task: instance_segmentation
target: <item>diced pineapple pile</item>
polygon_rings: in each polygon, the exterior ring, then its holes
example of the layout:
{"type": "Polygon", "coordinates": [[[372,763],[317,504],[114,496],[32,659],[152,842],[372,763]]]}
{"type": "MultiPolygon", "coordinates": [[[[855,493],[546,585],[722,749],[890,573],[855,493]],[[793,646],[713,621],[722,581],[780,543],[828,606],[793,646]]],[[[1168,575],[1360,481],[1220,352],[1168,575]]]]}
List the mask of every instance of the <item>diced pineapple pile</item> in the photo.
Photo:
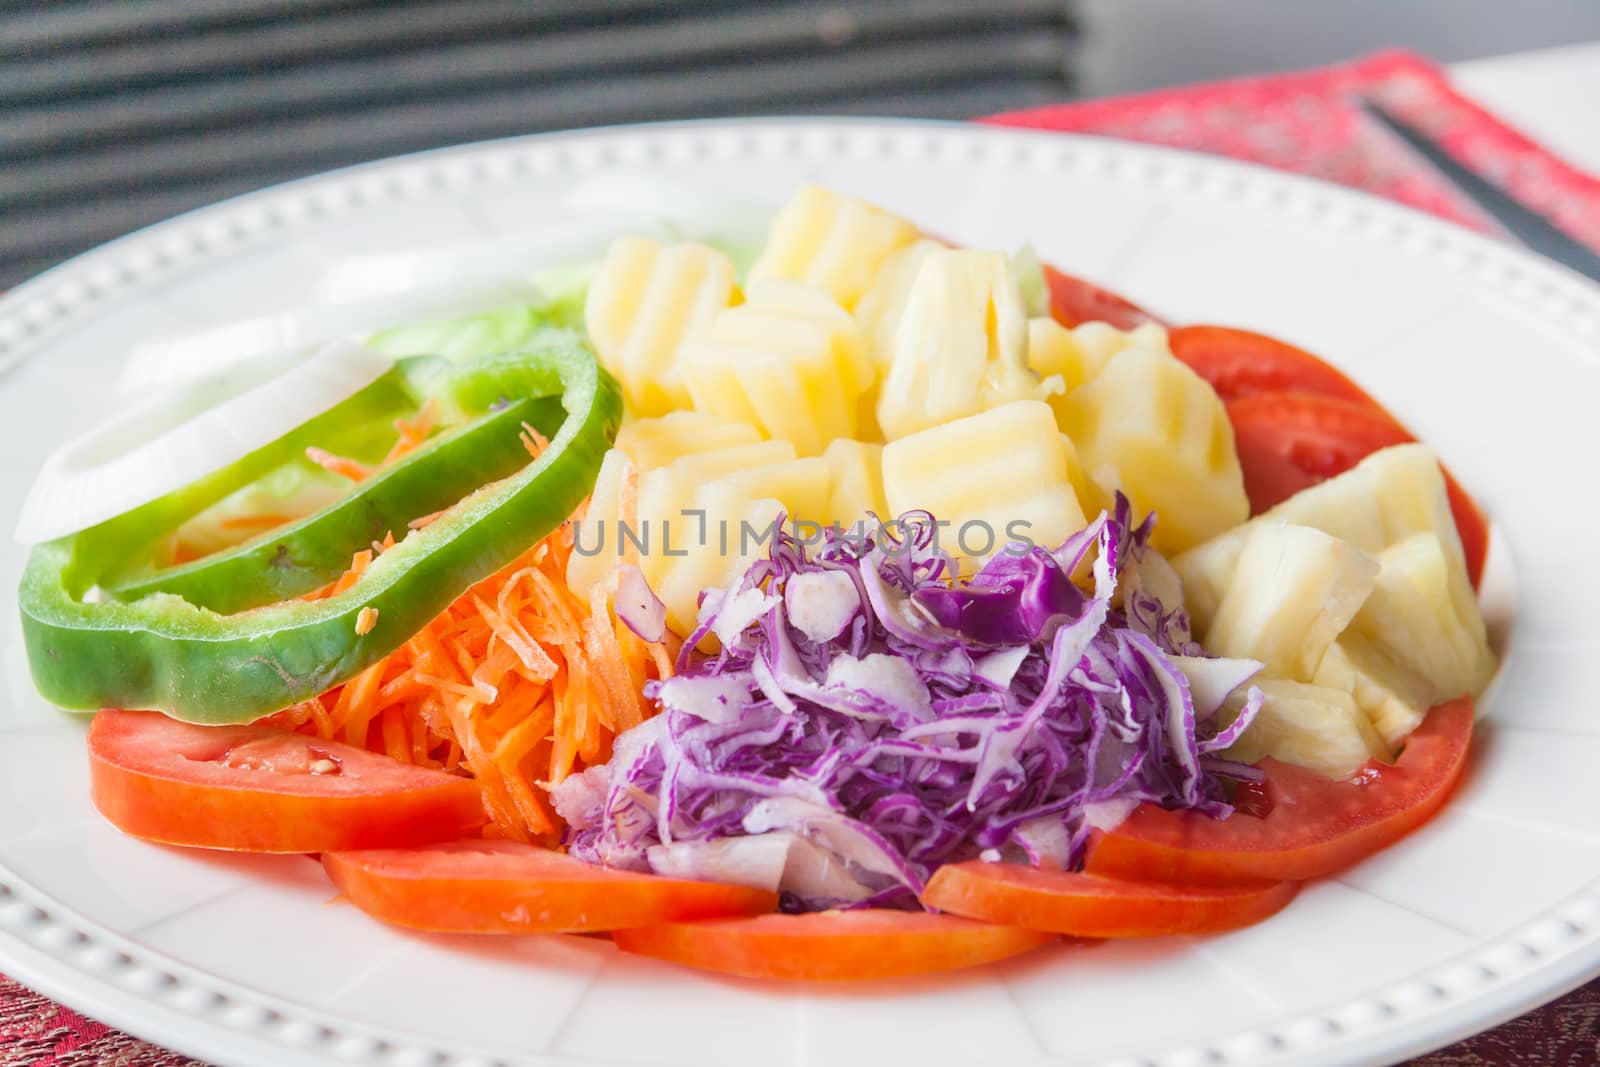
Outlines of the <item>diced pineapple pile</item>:
{"type": "Polygon", "coordinates": [[[1197,638],[1213,653],[1262,661],[1264,710],[1232,754],[1250,761],[1269,755],[1317,768],[1335,777],[1346,776],[1372,757],[1388,758],[1433,705],[1465,694],[1480,695],[1497,667],[1468,574],[1438,461],[1427,448],[1415,443],[1379,450],[1348,472],[1293,496],[1265,513],[1175,557],[1197,638]]]}
{"type": "Polygon", "coordinates": [[[1152,325],[1127,333],[1098,322],[1069,329],[1054,323],[1026,275],[1037,263],[995,251],[951,248],[901,218],[855,198],[808,185],[780,210],[741,290],[728,257],[707,246],[627,238],[615,243],[592,283],[586,306],[587,331],[604,365],[622,384],[630,415],[596,487],[568,580],[580,593],[607,577],[620,557],[636,557],[667,605],[670,625],[682,635],[693,627],[699,588],[722,581],[746,563],[737,544],[723,548],[715,515],[774,516],[825,526],[925,509],[945,523],[942,546],[969,571],[1014,538],[1052,546],[1080,528],[1121,489],[1140,511],[1157,511],[1160,546],[1180,550],[1242,522],[1248,511],[1228,420],[1214,392],[1170,354],[1164,331],[1152,325]]]}
{"type": "Polygon", "coordinates": [[[780,210],[742,288],[729,258],[708,246],[627,238],[614,243],[587,294],[586,326],[602,362],[623,386],[629,417],[606,458],[579,534],[567,581],[582,595],[609,578],[619,560],[637,562],[666,605],[669,625],[681,636],[694,630],[701,590],[728,582],[766,548],[762,537],[780,516],[813,529],[925,509],[944,523],[940,544],[969,571],[1013,539],[1054,546],[1124,492],[1138,514],[1157,513],[1154,545],[1175,558],[1197,634],[1211,653],[1261,660],[1265,710],[1234,753],[1242,758],[1273,755],[1343,775],[1372,755],[1388,755],[1434,701],[1481,689],[1494,669],[1435,461],[1419,447],[1392,449],[1251,521],[1229,420],[1213,389],[1173,356],[1159,325],[1126,332],[1098,322],[1068,328],[1050,319],[1032,257],[946,246],[902,218],[854,198],[809,185],[780,210]]]}

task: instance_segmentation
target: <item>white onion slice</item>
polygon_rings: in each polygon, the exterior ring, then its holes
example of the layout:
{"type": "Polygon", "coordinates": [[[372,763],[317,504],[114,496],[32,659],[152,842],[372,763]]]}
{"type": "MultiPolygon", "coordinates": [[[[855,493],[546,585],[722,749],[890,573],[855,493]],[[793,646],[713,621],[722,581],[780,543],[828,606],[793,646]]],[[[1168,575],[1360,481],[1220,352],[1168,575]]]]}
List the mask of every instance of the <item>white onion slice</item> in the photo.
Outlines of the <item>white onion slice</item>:
{"type": "Polygon", "coordinates": [[[487,240],[430,246],[345,258],[323,273],[313,287],[314,299],[320,303],[344,303],[403,293],[425,294],[453,288],[463,292],[479,291],[487,296],[500,292],[508,294],[489,310],[528,299],[512,295],[528,288],[539,272],[601,258],[614,239],[651,230],[649,219],[618,212],[615,218],[599,219],[588,218],[558,223],[487,240]]]}
{"type": "Polygon", "coordinates": [[[563,198],[562,207],[575,213],[604,216],[632,215],[675,225],[685,236],[714,237],[760,242],[777,207],[742,195],[664,180],[635,171],[615,171],[598,174],[574,186],[563,198]]]}
{"type": "Polygon", "coordinates": [[[239,460],[366,387],[391,368],[394,360],[353,343],[339,342],[324,347],[307,358],[272,356],[232,363],[223,370],[163,394],[99,426],[56,450],[46,461],[21,509],[14,537],[25,544],[46,541],[90,527],[167,494],[239,460]]]}
{"type": "Polygon", "coordinates": [[[502,280],[489,286],[473,280],[416,291],[395,292],[340,304],[311,305],[252,318],[178,337],[141,344],[133,348],[117,383],[119,389],[128,392],[175,386],[201,378],[245,359],[273,354],[289,359],[316,346],[392,327],[438,319],[456,318],[498,310],[510,304],[541,299],[537,288],[525,279],[516,287],[502,280]]]}

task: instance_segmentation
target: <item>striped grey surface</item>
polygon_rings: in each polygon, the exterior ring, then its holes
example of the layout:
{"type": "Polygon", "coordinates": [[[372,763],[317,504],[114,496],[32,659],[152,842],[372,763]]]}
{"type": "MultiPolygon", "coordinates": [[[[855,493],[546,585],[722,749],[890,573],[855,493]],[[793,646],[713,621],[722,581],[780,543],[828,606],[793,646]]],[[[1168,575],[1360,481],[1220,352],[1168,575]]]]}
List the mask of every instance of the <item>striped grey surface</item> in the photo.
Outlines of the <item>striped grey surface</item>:
{"type": "Polygon", "coordinates": [[[101,241],[212,200],[327,168],[433,146],[521,133],[602,124],[722,115],[805,113],[864,113],[957,118],[1060,99],[1070,94],[1069,61],[1074,34],[1066,0],[520,0],[62,0],[34,3],[0,1],[0,286],[10,285],[101,241]]]}

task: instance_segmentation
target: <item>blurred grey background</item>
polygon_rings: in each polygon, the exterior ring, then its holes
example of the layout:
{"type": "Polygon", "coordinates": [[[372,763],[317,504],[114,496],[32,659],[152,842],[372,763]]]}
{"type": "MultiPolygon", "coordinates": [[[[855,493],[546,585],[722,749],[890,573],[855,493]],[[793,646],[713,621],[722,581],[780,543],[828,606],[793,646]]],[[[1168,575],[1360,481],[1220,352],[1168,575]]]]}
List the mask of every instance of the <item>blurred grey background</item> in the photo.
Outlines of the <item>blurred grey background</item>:
{"type": "Polygon", "coordinates": [[[1600,0],[682,0],[55,0],[47,3],[0,0],[0,287],[11,285],[95,243],[215,199],[323,169],[442,144],[585,125],[733,114],[846,113],[960,118],[1054,101],[1335,61],[1387,46],[1407,46],[1447,61],[1600,38],[1600,0]]]}

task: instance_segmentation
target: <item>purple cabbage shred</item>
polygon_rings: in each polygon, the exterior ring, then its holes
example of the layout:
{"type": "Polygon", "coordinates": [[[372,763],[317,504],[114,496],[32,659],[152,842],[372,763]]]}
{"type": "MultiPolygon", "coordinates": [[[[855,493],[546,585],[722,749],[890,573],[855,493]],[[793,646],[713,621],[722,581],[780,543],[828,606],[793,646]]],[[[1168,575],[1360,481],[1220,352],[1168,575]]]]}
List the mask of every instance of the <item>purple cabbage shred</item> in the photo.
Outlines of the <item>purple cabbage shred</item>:
{"type": "Polygon", "coordinates": [[[786,909],[911,905],[934,869],[981,856],[1065,869],[1081,868],[1090,832],[1146,801],[1223,818],[1230,813],[1223,778],[1250,778],[1254,770],[1213,754],[1241,731],[1260,703],[1257,692],[1226,731],[1211,708],[1198,717],[1179,658],[1198,656],[1170,567],[1148,545],[1154,516],[1134,526],[1125,498],[1055,550],[1012,545],[965,582],[953,581],[930,515],[913,512],[871,534],[831,530],[813,552],[783,532],[733,586],[703,593],[699,631],[685,644],[677,678],[646,687],[663,712],[619,738],[611,760],[563,783],[555,793],[574,856],[615,867],[649,871],[660,850],[775,832],[793,834],[826,869],[783,889],[786,909]],[[714,656],[691,651],[713,631],[723,638],[714,656]]]}

